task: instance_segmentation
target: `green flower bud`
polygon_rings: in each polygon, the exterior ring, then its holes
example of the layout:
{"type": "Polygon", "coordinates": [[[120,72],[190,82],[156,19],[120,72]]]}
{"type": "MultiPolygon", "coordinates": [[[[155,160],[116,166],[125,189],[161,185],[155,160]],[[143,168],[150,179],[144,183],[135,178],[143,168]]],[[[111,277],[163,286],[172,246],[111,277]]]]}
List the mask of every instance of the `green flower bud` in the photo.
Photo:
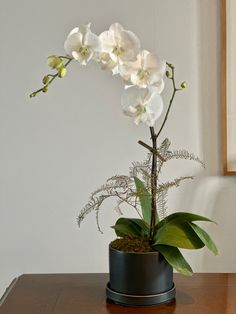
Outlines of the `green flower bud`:
{"type": "Polygon", "coordinates": [[[184,89],[187,87],[187,83],[185,81],[181,83],[181,88],[184,89]]]}
{"type": "Polygon", "coordinates": [[[42,81],[44,85],[47,85],[48,84],[50,80],[49,76],[44,76],[43,80],[42,81]]]}
{"type": "Polygon", "coordinates": [[[47,60],[47,62],[48,66],[54,69],[55,69],[59,70],[63,65],[64,67],[63,60],[57,56],[53,55],[51,56],[49,56],[47,60]]]}
{"type": "Polygon", "coordinates": [[[166,74],[167,78],[170,78],[171,76],[170,72],[168,71],[166,71],[166,74]]]}
{"type": "Polygon", "coordinates": [[[44,88],[42,90],[42,92],[46,93],[48,90],[48,85],[44,86],[44,88]]]}
{"type": "Polygon", "coordinates": [[[58,75],[61,79],[62,78],[67,74],[67,69],[65,67],[61,67],[58,71],[58,75]]]}
{"type": "Polygon", "coordinates": [[[34,97],[38,94],[35,92],[34,92],[30,94],[30,98],[34,97]]]}

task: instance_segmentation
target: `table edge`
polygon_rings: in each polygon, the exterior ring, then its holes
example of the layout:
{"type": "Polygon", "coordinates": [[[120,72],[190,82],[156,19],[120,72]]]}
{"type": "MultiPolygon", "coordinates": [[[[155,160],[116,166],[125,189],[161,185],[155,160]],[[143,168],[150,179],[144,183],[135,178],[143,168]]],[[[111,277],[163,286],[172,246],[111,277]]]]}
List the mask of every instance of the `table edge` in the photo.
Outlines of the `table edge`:
{"type": "Polygon", "coordinates": [[[10,293],[15,285],[19,278],[20,277],[17,277],[13,279],[9,286],[8,286],[0,299],[0,307],[2,306],[10,293]]]}

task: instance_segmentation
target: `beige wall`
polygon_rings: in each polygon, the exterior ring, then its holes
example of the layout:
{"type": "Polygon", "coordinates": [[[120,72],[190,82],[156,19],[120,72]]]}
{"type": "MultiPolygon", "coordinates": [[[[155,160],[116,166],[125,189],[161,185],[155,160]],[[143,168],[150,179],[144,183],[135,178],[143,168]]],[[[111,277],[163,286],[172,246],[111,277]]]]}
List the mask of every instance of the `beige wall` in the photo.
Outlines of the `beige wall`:
{"type": "MultiPolygon", "coordinates": [[[[220,253],[218,257],[213,257],[205,250],[185,253],[196,272],[236,272],[236,252],[234,232],[236,191],[236,179],[220,176],[220,78],[220,8],[218,0],[150,0],[146,1],[128,0],[115,1],[107,0],[94,1],[68,0],[35,1],[23,0],[18,2],[11,0],[2,0],[0,16],[1,49],[0,138],[1,144],[0,167],[0,295],[14,277],[23,273],[60,272],[108,272],[107,245],[115,236],[109,226],[113,224],[117,214],[112,211],[112,202],[105,206],[101,214],[102,235],[97,232],[94,214],[89,217],[78,231],[76,223],[76,215],[87,199],[90,192],[115,173],[127,173],[130,161],[143,159],[145,152],[136,142],[140,139],[148,141],[148,129],[143,126],[137,127],[126,117],[121,114],[120,97],[123,85],[119,78],[111,78],[110,73],[101,71],[95,64],[84,68],[74,63],[67,78],[52,85],[49,93],[30,100],[28,94],[40,85],[40,80],[46,71],[46,58],[49,54],[62,53],[65,36],[72,27],[91,21],[97,34],[103,31],[113,22],[117,21],[138,35],[146,49],[159,52],[165,58],[176,65],[177,79],[188,81],[188,89],[177,96],[174,108],[162,136],[169,136],[174,148],[185,148],[196,153],[206,161],[207,168],[204,172],[194,164],[180,161],[171,164],[164,174],[163,178],[194,173],[199,177],[192,184],[185,184],[170,194],[169,199],[170,212],[174,210],[193,211],[206,215],[218,222],[218,226],[207,225],[206,229],[211,233],[218,245],[220,253]]],[[[166,94],[171,89],[167,85],[166,94]]]]}

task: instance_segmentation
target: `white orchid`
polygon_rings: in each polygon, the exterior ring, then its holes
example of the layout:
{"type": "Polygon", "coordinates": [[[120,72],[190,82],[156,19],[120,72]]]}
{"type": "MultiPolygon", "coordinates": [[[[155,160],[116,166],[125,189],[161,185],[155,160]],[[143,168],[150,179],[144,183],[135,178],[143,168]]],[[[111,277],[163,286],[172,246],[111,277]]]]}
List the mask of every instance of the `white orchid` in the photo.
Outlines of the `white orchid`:
{"type": "Polygon", "coordinates": [[[121,102],[124,114],[134,118],[135,125],[136,124],[144,123],[150,127],[154,126],[155,122],[160,116],[163,110],[163,102],[161,97],[154,87],[142,88],[136,86],[132,86],[124,90],[121,100],[121,102]]]}
{"type": "Polygon", "coordinates": [[[96,61],[100,63],[101,63],[101,67],[104,71],[106,69],[111,70],[114,75],[117,74],[119,74],[119,71],[118,64],[111,59],[109,54],[104,52],[98,54],[97,59],[96,61]]]}
{"type": "Polygon", "coordinates": [[[101,45],[99,37],[96,34],[92,33],[90,28],[91,24],[91,23],[88,24],[81,27],[81,28],[77,27],[72,30],[69,34],[64,44],[64,48],[67,54],[77,60],[83,65],[85,65],[93,58],[94,54],[101,51],[101,45]]]}
{"type": "Polygon", "coordinates": [[[155,85],[157,88],[157,92],[161,93],[164,87],[163,75],[165,74],[166,66],[166,62],[162,59],[153,54],[146,50],[142,50],[137,56],[137,60],[134,62],[127,62],[121,65],[119,69],[120,70],[120,74],[125,80],[129,81],[133,84],[144,88],[150,85],[155,85]]]}
{"type": "Polygon", "coordinates": [[[110,58],[116,65],[125,62],[130,61],[134,61],[140,49],[140,42],[137,36],[133,32],[125,30],[119,23],[115,23],[110,26],[108,31],[101,33],[99,37],[101,41],[102,49],[103,52],[109,54],[110,58]]]}

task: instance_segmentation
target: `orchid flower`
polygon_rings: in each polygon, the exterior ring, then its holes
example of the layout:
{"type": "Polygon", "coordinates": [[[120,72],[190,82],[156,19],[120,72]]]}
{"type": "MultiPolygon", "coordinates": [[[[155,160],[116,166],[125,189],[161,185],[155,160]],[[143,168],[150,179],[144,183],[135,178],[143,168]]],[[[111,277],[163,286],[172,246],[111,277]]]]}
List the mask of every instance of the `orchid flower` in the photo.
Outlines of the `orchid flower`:
{"type": "Polygon", "coordinates": [[[109,54],[110,58],[116,65],[125,62],[130,61],[134,61],[140,49],[140,42],[137,36],[133,32],[125,30],[119,23],[115,23],[110,26],[108,31],[101,33],[99,37],[101,41],[102,49],[103,52],[109,54]]]}
{"type": "Polygon", "coordinates": [[[154,126],[155,122],[160,116],[163,110],[163,102],[161,97],[154,87],[142,88],[136,86],[132,86],[124,90],[121,100],[121,102],[124,114],[134,118],[134,123],[137,124],[144,123],[150,127],[154,126]]]}
{"type": "Polygon", "coordinates": [[[127,62],[121,65],[119,69],[120,70],[120,74],[126,81],[130,81],[131,83],[140,87],[145,88],[149,85],[155,85],[159,93],[161,93],[164,87],[163,75],[164,75],[166,68],[166,62],[162,59],[153,54],[146,50],[142,50],[137,56],[137,60],[134,62],[127,62]]]}
{"type": "Polygon", "coordinates": [[[104,70],[106,69],[111,70],[114,75],[117,74],[119,74],[119,71],[118,64],[111,59],[109,54],[104,52],[103,52],[99,54],[98,53],[97,60],[95,60],[101,64],[101,68],[104,70]]]}
{"type": "Polygon", "coordinates": [[[67,54],[72,57],[83,65],[86,65],[93,57],[96,52],[100,52],[101,50],[101,46],[99,37],[95,34],[91,32],[90,27],[91,23],[88,24],[83,26],[79,29],[79,27],[73,29],[69,34],[64,44],[64,47],[67,54]]]}

